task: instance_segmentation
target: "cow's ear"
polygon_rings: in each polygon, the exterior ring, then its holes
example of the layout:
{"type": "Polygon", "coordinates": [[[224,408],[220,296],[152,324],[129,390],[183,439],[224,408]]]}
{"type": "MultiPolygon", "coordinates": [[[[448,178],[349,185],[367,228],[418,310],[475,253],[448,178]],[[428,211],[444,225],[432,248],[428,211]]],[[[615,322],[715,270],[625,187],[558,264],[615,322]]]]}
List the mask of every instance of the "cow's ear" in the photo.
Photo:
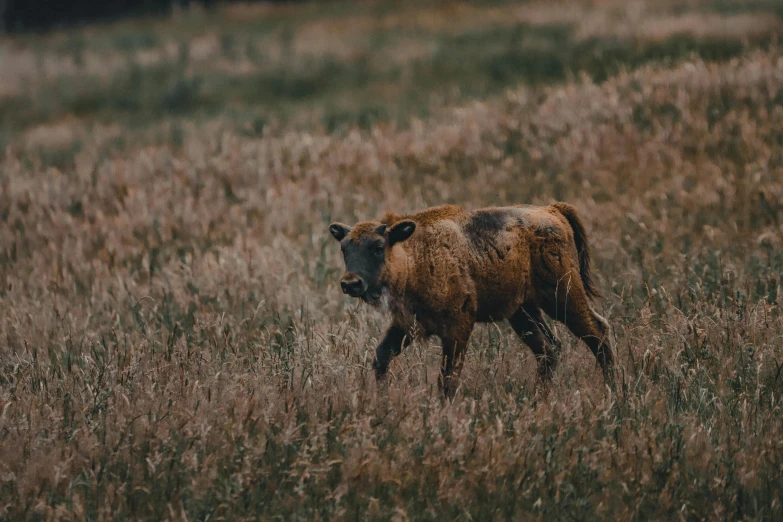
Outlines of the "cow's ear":
{"type": "Polygon", "coordinates": [[[413,221],[405,220],[394,225],[387,233],[387,239],[390,246],[392,246],[397,243],[407,240],[414,232],[416,228],[416,225],[413,221]]]}
{"type": "Polygon", "coordinates": [[[329,225],[329,230],[331,234],[336,240],[341,241],[350,231],[350,227],[341,223],[336,222],[329,225]]]}

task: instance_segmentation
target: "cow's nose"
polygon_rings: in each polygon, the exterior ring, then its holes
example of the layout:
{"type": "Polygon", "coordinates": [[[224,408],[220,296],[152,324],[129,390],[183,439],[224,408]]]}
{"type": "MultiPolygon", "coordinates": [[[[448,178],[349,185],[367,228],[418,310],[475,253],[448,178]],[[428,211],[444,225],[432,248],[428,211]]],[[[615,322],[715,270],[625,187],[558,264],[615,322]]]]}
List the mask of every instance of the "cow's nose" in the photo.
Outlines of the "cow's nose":
{"type": "Polygon", "coordinates": [[[362,280],[357,278],[357,279],[348,280],[348,281],[345,280],[341,281],[341,286],[343,293],[351,296],[356,297],[361,295],[363,291],[363,284],[362,280]]]}

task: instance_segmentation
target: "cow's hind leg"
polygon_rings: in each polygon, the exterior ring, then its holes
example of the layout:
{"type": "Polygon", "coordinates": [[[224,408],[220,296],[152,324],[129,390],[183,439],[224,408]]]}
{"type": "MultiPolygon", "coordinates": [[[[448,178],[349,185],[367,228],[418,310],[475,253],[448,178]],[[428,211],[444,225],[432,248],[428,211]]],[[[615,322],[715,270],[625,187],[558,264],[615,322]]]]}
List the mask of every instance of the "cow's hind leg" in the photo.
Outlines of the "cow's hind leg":
{"type": "Polygon", "coordinates": [[[546,324],[538,307],[532,304],[522,306],[509,318],[509,322],[514,330],[531,350],[538,361],[538,374],[542,381],[550,381],[557,364],[559,352],[559,342],[546,324]]]}
{"type": "Polygon", "coordinates": [[[568,272],[551,292],[543,293],[541,301],[545,312],[553,318],[566,324],[573,334],[584,341],[591,350],[601,367],[605,377],[610,383],[613,378],[614,357],[609,341],[609,325],[607,321],[592,309],[578,273],[568,272]]]}

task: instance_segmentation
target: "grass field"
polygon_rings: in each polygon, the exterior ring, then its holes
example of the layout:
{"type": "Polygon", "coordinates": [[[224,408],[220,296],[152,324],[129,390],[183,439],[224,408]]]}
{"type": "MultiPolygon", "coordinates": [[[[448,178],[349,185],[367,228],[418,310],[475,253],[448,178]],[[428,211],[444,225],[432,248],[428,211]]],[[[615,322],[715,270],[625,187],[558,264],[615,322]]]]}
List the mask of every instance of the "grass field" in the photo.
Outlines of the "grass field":
{"type": "Polygon", "coordinates": [[[783,519],[783,294],[783,56],[777,40],[783,26],[783,5],[774,1],[605,1],[567,2],[383,2],[231,7],[0,39],[0,352],[0,520],[779,520],[783,519]],[[606,297],[595,306],[610,321],[620,368],[616,391],[606,389],[590,351],[559,324],[554,327],[565,349],[550,393],[537,393],[534,358],[505,323],[475,329],[455,402],[444,403],[437,392],[438,340],[414,344],[392,363],[388,396],[377,392],[370,363],[387,318],[341,295],[342,258],[326,226],[450,202],[469,208],[498,204],[547,204],[557,199],[576,204],[588,230],[598,283],[606,297]]]}

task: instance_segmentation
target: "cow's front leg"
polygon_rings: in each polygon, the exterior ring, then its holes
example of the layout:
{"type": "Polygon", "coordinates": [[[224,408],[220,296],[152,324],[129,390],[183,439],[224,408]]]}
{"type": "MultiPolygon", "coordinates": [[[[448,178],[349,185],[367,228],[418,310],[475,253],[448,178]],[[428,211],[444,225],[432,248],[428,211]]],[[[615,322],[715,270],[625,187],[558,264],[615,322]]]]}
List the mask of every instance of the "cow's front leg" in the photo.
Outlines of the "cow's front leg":
{"type": "Polygon", "coordinates": [[[459,377],[464,361],[469,338],[472,331],[473,326],[472,322],[457,331],[453,331],[446,335],[442,336],[442,349],[441,372],[438,382],[440,388],[447,399],[453,400],[457,389],[459,385],[459,377]]]}
{"type": "Polygon", "coordinates": [[[373,362],[377,382],[381,384],[385,382],[389,364],[394,357],[400,354],[403,343],[407,346],[411,341],[410,336],[406,335],[406,331],[402,328],[393,324],[387,331],[385,336],[376,349],[376,356],[373,362]]]}

